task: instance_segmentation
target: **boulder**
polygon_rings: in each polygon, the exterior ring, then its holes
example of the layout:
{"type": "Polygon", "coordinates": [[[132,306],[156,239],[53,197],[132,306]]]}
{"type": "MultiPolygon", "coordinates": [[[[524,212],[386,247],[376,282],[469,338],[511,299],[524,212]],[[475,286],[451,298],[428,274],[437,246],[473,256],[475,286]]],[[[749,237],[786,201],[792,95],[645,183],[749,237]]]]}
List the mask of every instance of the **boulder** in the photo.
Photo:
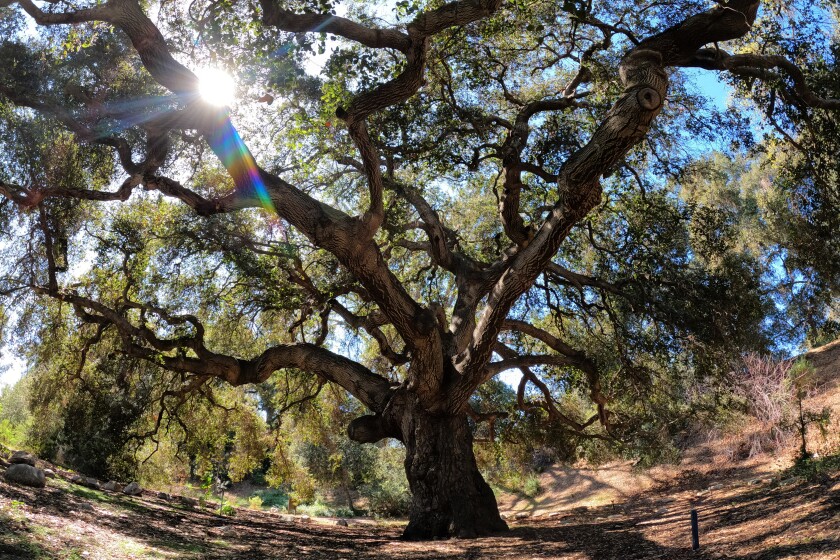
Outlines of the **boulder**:
{"type": "Polygon", "coordinates": [[[101,486],[102,490],[110,492],[116,492],[119,486],[117,482],[113,481],[109,481],[105,483],[101,486]]]}
{"type": "Polygon", "coordinates": [[[348,527],[349,525],[348,521],[345,519],[339,519],[334,523],[338,526],[344,527],[348,527]]]}
{"type": "Polygon", "coordinates": [[[142,494],[143,490],[137,482],[131,482],[123,489],[123,493],[127,495],[133,496],[137,496],[142,494]]]}
{"type": "Polygon", "coordinates": [[[158,498],[165,501],[171,501],[172,498],[170,494],[163,492],[158,492],[157,495],[158,498]]]}
{"type": "Polygon", "coordinates": [[[44,469],[45,476],[48,478],[55,479],[57,476],[55,472],[51,469],[44,469]]]}
{"type": "Polygon", "coordinates": [[[179,496],[178,499],[183,505],[192,508],[198,507],[199,503],[197,500],[190,497],[184,496],[179,496]]]}
{"type": "Polygon", "coordinates": [[[35,467],[37,458],[33,455],[25,451],[15,451],[12,455],[8,461],[12,464],[25,464],[35,467]]]}
{"type": "Polygon", "coordinates": [[[99,481],[91,477],[87,477],[77,474],[70,477],[70,482],[79,485],[98,490],[100,489],[100,485],[99,481]]]}
{"type": "Polygon", "coordinates": [[[7,481],[18,484],[40,488],[44,488],[46,481],[45,472],[29,464],[21,463],[9,465],[4,474],[7,481]]]}
{"type": "Polygon", "coordinates": [[[514,517],[516,520],[520,520],[527,519],[531,517],[531,514],[528,512],[518,512],[520,513],[516,513],[514,517]]]}

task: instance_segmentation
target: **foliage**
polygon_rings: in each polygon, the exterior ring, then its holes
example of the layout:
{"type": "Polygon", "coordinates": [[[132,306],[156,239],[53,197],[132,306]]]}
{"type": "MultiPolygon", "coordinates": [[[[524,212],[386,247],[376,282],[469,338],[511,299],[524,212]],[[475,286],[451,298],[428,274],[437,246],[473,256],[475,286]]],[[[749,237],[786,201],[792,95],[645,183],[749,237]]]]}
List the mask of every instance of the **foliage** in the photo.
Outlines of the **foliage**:
{"type": "Polygon", "coordinates": [[[29,432],[33,419],[28,407],[31,389],[31,382],[28,376],[24,377],[13,385],[4,387],[0,393],[0,443],[13,449],[19,449],[29,444],[29,432]]]}
{"type": "Polygon", "coordinates": [[[795,464],[785,471],[782,476],[789,476],[802,477],[812,483],[825,483],[830,481],[840,470],[840,455],[831,455],[817,458],[811,457],[800,457],[795,464]]]}
{"type": "MultiPolygon", "coordinates": [[[[41,453],[92,475],[165,482],[168,476],[210,487],[258,476],[299,504],[316,504],[327,491],[342,496],[351,512],[359,496],[377,516],[404,512],[408,502],[401,451],[389,438],[410,444],[436,416],[464,418],[470,405],[479,463],[490,478],[535,493],[533,473],[550,462],[635,457],[646,463],[676,459],[683,435],[732,407],[730,364],[746,352],[783,352],[837,335],[840,286],[838,132],[838,15],[836,3],[669,0],[640,7],[638,2],[323,2],[93,2],[4,3],[0,17],[0,294],[2,335],[31,365],[29,442],[41,453]],[[237,74],[237,101],[215,109],[200,99],[194,69],[213,64],[237,74]],[[704,97],[694,82],[695,70],[724,76],[739,101],[724,111],[704,97]],[[56,25],[27,25],[44,10],[56,25]]],[[[775,439],[791,419],[788,372],[757,372],[748,364],[735,373],[738,394],[775,439]]],[[[800,432],[817,419],[799,411],[800,432]]],[[[19,425],[8,421],[6,437],[20,438],[19,425]]],[[[434,479],[409,470],[413,485],[434,479]]]]}
{"type": "Polygon", "coordinates": [[[743,359],[742,366],[733,372],[734,393],[745,400],[748,415],[759,422],[759,428],[750,435],[746,453],[749,456],[786,447],[794,433],[798,433],[800,441],[799,450],[799,460],[807,459],[810,455],[807,450],[807,429],[810,424],[817,424],[823,431],[829,420],[829,409],[817,412],[805,409],[803,403],[813,384],[812,380],[813,368],[804,358],[796,361],[786,360],[778,361],[769,356],[761,356],[757,354],[748,354],[743,359]]]}
{"type": "Polygon", "coordinates": [[[537,496],[542,490],[540,486],[539,478],[532,475],[527,478],[523,486],[523,492],[527,497],[533,498],[537,496]]]}
{"type": "Polygon", "coordinates": [[[269,488],[264,490],[260,490],[251,497],[249,501],[255,498],[259,499],[261,507],[265,509],[273,508],[282,509],[286,509],[289,501],[289,496],[284,492],[277,489],[269,488]]]}

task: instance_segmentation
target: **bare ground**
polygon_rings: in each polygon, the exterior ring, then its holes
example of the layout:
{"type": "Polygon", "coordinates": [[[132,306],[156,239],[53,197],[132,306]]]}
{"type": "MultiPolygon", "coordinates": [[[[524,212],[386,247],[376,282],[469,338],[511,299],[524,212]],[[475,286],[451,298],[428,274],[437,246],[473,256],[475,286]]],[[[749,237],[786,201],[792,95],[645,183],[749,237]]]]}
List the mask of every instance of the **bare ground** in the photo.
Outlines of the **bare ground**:
{"type": "MultiPolygon", "coordinates": [[[[732,458],[733,441],[717,437],[695,446],[681,464],[641,471],[624,462],[595,468],[556,467],[541,476],[542,493],[533,499],[509,493],[499,497],[500,508],[510,519],[510,532],[494,538],[413,543],[399,541],[400,523],[381,524],[366,520],[350,520],[350,527],[335,526],[335,520],[294,518],[240,508],[234,517],[222,517],[207,509],[187,507],[148,496],[134,498],[87,489],[60,479],[49,480],[47,488],[39,490],[9,485],[0,478],[0,560],[37,559],[87,560],[170,559],[249,559],[298,558],[418,560],[423,559],[495,559],[632,560],[637,559],[840,560],[840,455],[821,458],[809,472],[792,471],[790,459],[763,456],[735,463],[732,458]],[[700,513],[701,549],[692,553],[688,515],[692,507],[700,513]]],[[[833,409],[827,437],[812,437],[808,447],[824,455],[840,448],[840,345],[840,340],[805,354],[816,368],[815,391],[806,406],[833,409]]]]}
{"type": "Polygon", "coordinates": [[[496,538],[409,543],[398,540],[400,528],[352,520],[349,528],[335,526],[331,520],[293,521],[274,514],[242,509],[233,517],[223,517],[201,508],[192,509],[151,497],[134,498],[82,488],[61,480],[51,480],[44,490],[31,489],[0,483],[0,560],[37,558],[121,560],[135,558],[250,559],[287,558],[322,558],[339,559],[386,558],[395,560],[456,558],[597,560],[602,559],[700,559],[725,558],[742,560],[799,559],[840,560],[840,472],[824,474],[817,483],[794,477],[780,482],[777,478],[751,479],[751,468],[705,472],[688,470],[665,485],[655,483],[624,501],[590,507],[557,505],[553,511],[510,523],[512,531],[496,538]],[[695,553],[690,550],[689,511],[693,506],[700,512],[702,550],[695,553]]]}

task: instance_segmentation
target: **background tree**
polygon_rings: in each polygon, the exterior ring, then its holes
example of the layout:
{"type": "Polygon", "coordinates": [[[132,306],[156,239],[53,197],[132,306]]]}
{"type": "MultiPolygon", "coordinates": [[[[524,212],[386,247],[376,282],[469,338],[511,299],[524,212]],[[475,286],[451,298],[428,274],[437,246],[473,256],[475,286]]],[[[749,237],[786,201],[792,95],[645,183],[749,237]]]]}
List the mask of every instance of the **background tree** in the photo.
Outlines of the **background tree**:
{"type": "MultiPolygon", "coordinates": [[[[133,0],[51,3],[1,0],[3,41],[0,45],[1,221],[5,236],[1,293],[18,312],[22,340],[39,362],[79,376],[92,359],[100,372],[130,361],[133,374],[147,377],[158,393],[131,397],[133,407],[150,397],[175,422],[189,395],[205,395],[220,381],[237,388],[274,380],[307,398],[327,382],[343,387],[371,412],[349,422],[348,437],[365,444],[392,437],[404,443],[412,504],[405,537],[474,536],[504,530],[492,492],[475,466],[470,419],[491,420],[493,411],[471,410],[471,396],[499,373],[518,370],[517,407],[578,437],[612,439],[655,433],[660,410],[684,418],[684,386],[720,373],[732,352],[767,346],[764,328],[772,303],[764,290],[761,256],[729,240],[736,223],[718,206],[682,197],[685,169],[702,139],[736,139],[732,152],[751,144],[743,115],[700,116],[702,103],[678,68],[695,67],[730,75],[756,99],[769,86],[773,102],[797,107],[789,125],[827,119],[816,130],[831,137],[830,116],[812,117],[840,107],[821,84],[831,85],[825,72],[813,83],[805,63],[833,64],[834,34],[804,49],[805,32],[787,23],[822,21],[837,27],[833,3],[719,2],[593,2],[409,1],[378,9],[375,3],[237,2],[150,3],[133,0]],[[194,70],[206,64],[237,71],[239,101],[220,109],[203,100],[194,70]],[[71,329],[75,343],[43,352],[58,327],[71,329]],[[312,76],[313,50],[327,57],[323,71],[312,76]]],[[[807,164],[790,179],[799,186],[814,169],[807,164]]]]}

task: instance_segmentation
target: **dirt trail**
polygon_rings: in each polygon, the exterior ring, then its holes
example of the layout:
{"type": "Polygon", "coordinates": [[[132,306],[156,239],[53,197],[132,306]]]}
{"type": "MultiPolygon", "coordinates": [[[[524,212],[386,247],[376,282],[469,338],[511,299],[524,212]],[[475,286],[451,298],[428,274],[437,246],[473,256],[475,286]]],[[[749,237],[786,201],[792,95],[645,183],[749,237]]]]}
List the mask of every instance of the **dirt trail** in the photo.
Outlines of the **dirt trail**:
{"type": "MultiPolygon", "coordinates": [[[[399,541],[400,524],[379,524],[351,519],[349,527],[336,526],[334,520],[308,520],[242,509],[233,517],[223,517],[200,507],[192,508],[148,496],[135,498],[83,488],[60,479],[49,480],[46,488],[39,490],[9,485],[0,479],[0,560],[39,559],[85,560],[172,559],[220,559],[249,560],[302,558],[410,560],[431,559],[601,560],[696,559],[769,560],[840,560],[840,456],[823,457],[807,472],[785,470],[791,462],[763,457],[735,463],[721,459],[724,442],[711,441],[691,451],[681,465],[638,471],[629,463],[616,463],[595,469],[560,467],[544,472],[540,481],[544,492],[533,499],[510,494],[499,497],[500,508],[509,519],[511,531],[496,538],[409,543],[399,541]],[[693,508],[699,511],[702,547],[697,553],[690,550],[689,512],[693,508]]],[[[808,400],[808,406],[834,408],[830,436],[840,438],[840,341],[806,354],[816,368],[820,390],[808,400]]],[[[836,450],[838,442],[828,439],[822,445],[836,450]]]]}
{"type": "Polygon", "coordinates": [[[397,540],[401,527],[366,524],[351,520],[349,527],[340,527],[327,520],[292,521],[270,513],[239,509],[235,517],[223,517],[199,508],[192,509],[154,498],[133,498],[77,487],[61,480],[51,481],[46,489],[36,490],[0,483],[0,560],[25,559],[118,560],[149,558],[220,559],[326,558],[333,559],[386,558],[392,560],[460,558],[599,560],[718,558],[761,560],[779,559],[840,560],[840,471],[813,483],[797,478],[782,481],[766,478],[744,481],[756,473],[750,470],[706,473],[688,470],[664,487],[651,480],[651,486],[625,502],[587,507],[557,508],[538,517],[510,521],[510,533],[490,539],[407,543],[397,540]],[[697,553],[690,552],[689,511],[694,506],[700,513],[703,548],[697,553]]]}

